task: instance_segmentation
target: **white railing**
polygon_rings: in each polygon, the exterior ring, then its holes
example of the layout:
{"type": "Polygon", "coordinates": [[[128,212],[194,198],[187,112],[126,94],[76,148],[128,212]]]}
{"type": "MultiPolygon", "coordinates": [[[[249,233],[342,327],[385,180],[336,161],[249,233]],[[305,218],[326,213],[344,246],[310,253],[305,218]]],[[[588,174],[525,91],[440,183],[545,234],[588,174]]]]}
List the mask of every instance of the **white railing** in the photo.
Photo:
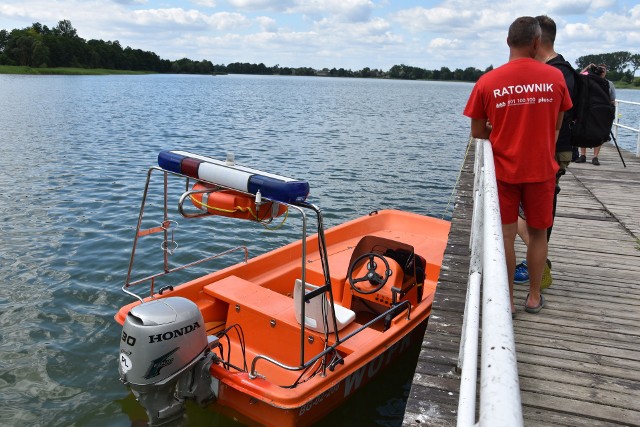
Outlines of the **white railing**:
{"type": "Polygon", "coordinates": [[[481,426],[518,427],[523,425],[522,409],[517,368],[516,352],[511,315],[511,309],[503,240],[492,148],[488,140],[476,140],[475,161],[474,200],[470,247],[471,253],[469,278],[458,364],[461,374],[460,392],[457,423],[457,427],[481,426]],[[480,309],[482,313],[482,326],[480,382],[480,399],[479,422],[475,417],[476,409],[477,357],[480,309]],[[482,306],[478,303],[482,292],[482,306]]]}
{"type": "Polygon", "coordinates": [[[636,157],[640,157],[640,116],[638,122],[638,126],[635,128],[625,125],[620,124],[620,120],[619,107],[620,104],[626,104],[631,105],[640,106],[640,102],[635,102],[619,100],[615,100],[615,119],[613,125],[613,135],[615,140],[617,140],[619,128],[625,129],[637,133],[636,153],[636,157]]]}

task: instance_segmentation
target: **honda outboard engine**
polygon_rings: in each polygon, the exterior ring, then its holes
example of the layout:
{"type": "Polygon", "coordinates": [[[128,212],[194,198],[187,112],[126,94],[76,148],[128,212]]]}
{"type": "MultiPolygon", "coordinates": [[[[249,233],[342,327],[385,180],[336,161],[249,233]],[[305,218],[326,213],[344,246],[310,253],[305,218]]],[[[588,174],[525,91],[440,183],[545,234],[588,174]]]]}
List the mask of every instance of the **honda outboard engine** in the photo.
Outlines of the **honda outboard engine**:
{"type": "Polygon", "coordinates": [[[121,381],[130,387],[134,395],[147,412],[150,424],[154,426],[175,422],[183,418],[184,410],[184,399],[189,398],[202,405],[216,399],[218,383],[209,373],[213,353],[209,350],[218,345],[216,337],[207,337],[203,318],[196,304],[189,300],[181,297],[169,297],[143,303],[133,308],[129,313],[124,323],[120,346],[119,371],[121,381]]]}

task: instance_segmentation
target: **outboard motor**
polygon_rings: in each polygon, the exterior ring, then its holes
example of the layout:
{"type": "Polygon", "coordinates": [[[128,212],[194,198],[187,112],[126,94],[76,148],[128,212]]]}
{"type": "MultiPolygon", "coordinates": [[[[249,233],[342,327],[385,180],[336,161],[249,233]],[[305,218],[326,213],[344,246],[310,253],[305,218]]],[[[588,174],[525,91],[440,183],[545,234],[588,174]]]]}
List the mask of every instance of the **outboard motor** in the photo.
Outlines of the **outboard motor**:
{"type": "Polygon", "coordinates": [[[210,349],[219,345],[215,336],[207,337],[203,318],[196,304],[189,300],[181,297],[170,297],[143,303],[133,308],[129,313],[124,323],[120,346],[119,371],[121,381],[130,387],[135,397],[145,409],[149,417],[149,425],[156,426],[179,421],[183,418],[185,398],[190,398],[202,405],[217,399],[218,381],[210,376],[209,370],[213,354],[210,349]]]}

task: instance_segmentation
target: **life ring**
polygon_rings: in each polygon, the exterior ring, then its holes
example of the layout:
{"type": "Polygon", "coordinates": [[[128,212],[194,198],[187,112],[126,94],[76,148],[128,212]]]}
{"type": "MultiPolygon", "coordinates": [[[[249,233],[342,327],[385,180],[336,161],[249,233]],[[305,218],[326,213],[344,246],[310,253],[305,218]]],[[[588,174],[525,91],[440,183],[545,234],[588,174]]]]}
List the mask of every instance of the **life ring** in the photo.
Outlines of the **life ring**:
{"type": "Polygon", "coordinates": [[[258,221],[265,221],[281,215],[287,212],[287,206],[273,201],[266,201],[260,205],[258,212],[256,209],[255,196],[232,190],[215,190],[206,192],[206,190],[215,188],[206,184],[197,181],[191,189],[196,192],[189,195],[194,206],[199,209],[204,210],[211,214],[234,218],[258,221]]]}

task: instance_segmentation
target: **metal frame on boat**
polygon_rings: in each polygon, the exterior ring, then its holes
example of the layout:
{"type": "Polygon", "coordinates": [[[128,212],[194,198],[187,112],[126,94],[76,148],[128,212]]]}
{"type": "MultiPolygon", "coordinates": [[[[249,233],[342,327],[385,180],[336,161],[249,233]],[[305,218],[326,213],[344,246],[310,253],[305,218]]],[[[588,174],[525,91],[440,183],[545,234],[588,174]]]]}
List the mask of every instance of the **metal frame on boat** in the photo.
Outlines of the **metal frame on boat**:
{"type": "MultiPolygon", "coordinates": [[[[182,418],[184,399],[231,408],[252,420],[265,425],[305,425],[318,420],[399,356],[411,342],[421,341],[427,322],[449,229],[449,222],[402,211],[379,211],[325,231],[321,209],[305,200],[309,185],[304,182],[184,152],[162,152],[157,166],[148,170],[124,291],[138,300],[121,308],[114,318],[124,327],[120,349],[120,377],[146,409],[152,425],[182,418]],[[229,192],[256,205],[249,216],[244,203],[242,218],[268,223],[289,210],[300,213],[302,239],[249,260],[247,246],[238,246],[173,268],[168,259],[177,246],[173,237],[176,222],[169,218],[169,176],[184,180],[184,189],[178,201],[177,214],[190,219],[218,214],[210,200],[222,200],[215,192],[229,192]],[[140,238],[162,232],[163,271],[138,279],[131,278],[140,238]],[[171,274],[239,251],[244,252],[244,260],[179,285],[171,282],[171,274]],[[155,170],[163,175],[162,219],[158,225],[144,229],[142,225],[152,176],[155,170]],[[151,293],[145,299],[130,291],[130,287],[149,281],[151,293]],[[309,212],[316,219],[317,234],[307,236],[309,212]],[[184,206],[186,201],[193,201],[195,212],[184,206]],[[165,282],[158,292],[154,291],[159,280],[165,282]],[[272,203],[271,208],[260,210],[263,204],[272,203]]],[[[233,209],[225,208],[223,216],[233,217],[233,209]]]]}

